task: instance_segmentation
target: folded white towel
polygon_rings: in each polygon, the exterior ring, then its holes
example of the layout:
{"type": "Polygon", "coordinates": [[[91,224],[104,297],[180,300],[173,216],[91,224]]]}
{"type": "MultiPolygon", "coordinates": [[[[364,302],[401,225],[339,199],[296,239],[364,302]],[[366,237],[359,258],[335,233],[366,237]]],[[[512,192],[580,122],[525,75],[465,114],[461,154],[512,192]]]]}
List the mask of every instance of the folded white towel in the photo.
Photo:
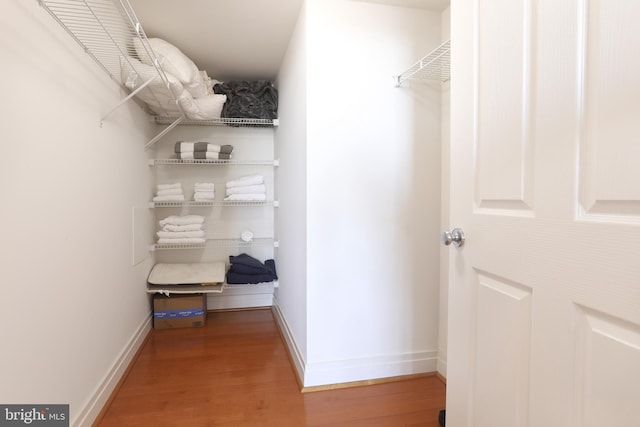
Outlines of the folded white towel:
{"type": "Polygon", "coordinates": [[[211,190],[212,191],[206,190],[196,190],[194,193],[194,195],[205,196],[215,197],[215,191],[211,190]]]}
{"type": "Polygon", "coordinates": [[[182,188],[176,188],[172,189],[158,190],[156,193],[157,196],[178,195],[180,195],[184,194],[182,188]]]}
{"type": "Polygon", "coordinates": [[[203,190],[214,190],[215,188],[215,183],[205,182],[196,182],[194,186],[194,189],[198,190],[202,189],[203,190]]]}
{"type": "Polygon", "coordinates": [[[174,215],[165,218],[159,221],[161,227],[168,224],[177,225],[199,224],[203,224],[205,217],[198,215],[190,215],[178,216],[174,215]]]}
{"type": "Polygon", "coordinates": [[[195,224],[179,225],[167,224],[162,227],[162,231],[184,232],[189,231],[196,231],[203,230],[203,224],[195,224]]]}
{"type": "Polygon", "coordinates": [[[153,201],[155,202],[170,201],[184,201],[185,199],[184,195],[182,194],[178,194],[180,195],[162,195],[153,197],[153,201]]]}
{"type": "Polygon", "coordinates": [[[259,185],[254,185],[234,187],[228,188],[226,190],[226,195],[237,194],[261,194],[266,193],[266,188],[264,184],[257,184],[259,185]]]}
{"type": "Polygon", "coordinates": [[[183,188],[182,187],[182,184],[179,182],[175,183],[165,184],[158,184],[157,186],[157,190],[179,189],[183,188]]]}
{"type": "Polygon", "coordinates": [[[197,202],[210,202],[214,201],[215,198],[210,196],[196,196],[198,195],[194,196],[194,201],[197,202]]]}
{"type": "Polygon", "coordinates": [[[243,186],[255,185],[264,183],[264,179],[263,175],[249,175],[230,181],[226,183],[226,187],[229,188],[243,186]]]}
{"type": "Polygon", "coordinates": [[[175,238],[173,239],[159,238],[157,243],[160,244],[202,244],[206,243],[206,238],[175,238]]]}
{"type": "Polygon", "coordinates": [[[197,231],[184,231],[180,232],[172,231],[159,231],[155,234],[160,238],[168,239],[183,238],[205,237],[205,230],[199,230],[197,231]]]}
{"type": "Polygon", "coordinates": [[[195,151],[195,142],[184,142],[184,141],[180,143],[180,152],[191,152],[195,151]]]}
{"type": "Polygon", "coordinates": [[[264,194],[233,194],[228,196],[223,200],[228,201],[265,201],[266,199],[266,195],[264,194]]]}

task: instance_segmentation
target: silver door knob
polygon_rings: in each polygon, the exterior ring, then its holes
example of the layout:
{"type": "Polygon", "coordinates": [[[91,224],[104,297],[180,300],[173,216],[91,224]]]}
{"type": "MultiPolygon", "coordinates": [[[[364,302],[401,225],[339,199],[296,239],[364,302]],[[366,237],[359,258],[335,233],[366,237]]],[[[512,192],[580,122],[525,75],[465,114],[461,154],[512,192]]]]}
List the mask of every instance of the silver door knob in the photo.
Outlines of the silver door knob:
{"type": "Polygon", "coordinates": [[[449,246],[452,242],[455,247],[459,247],[464,244],[465,238],[463,230],[459,228],[454,228],[451,232],[447,231],[443,231],[441,234],[441,241],[443,244],[449,246]]]}

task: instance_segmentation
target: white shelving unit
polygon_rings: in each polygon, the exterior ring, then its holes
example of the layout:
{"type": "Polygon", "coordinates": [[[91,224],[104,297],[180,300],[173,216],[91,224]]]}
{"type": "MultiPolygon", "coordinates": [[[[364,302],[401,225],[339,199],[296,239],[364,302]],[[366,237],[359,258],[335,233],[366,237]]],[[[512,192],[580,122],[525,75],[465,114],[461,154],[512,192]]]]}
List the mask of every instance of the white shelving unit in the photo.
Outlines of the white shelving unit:
{"type": "MultiPolygon", "coordinates": [[[[39,4],[57,22],[127,95],[100,118],[102,123],[121,106],[139,94],[150,92],[148,85],[159,76],[166,87],[161,96],[176,101],[176,105],[180,106],[174,95],[169,89],[169,80],[162,68],[133,9],[127,0],[37,0],[39,4]],[[144,83],[131,92],[120,80],[122,61],[128,61],[137,52],[133,42],[138,40],[147,53],[157,74],[151,77],[138,74],[138,78],[144,83]]],[[[179,125],[200,126],[215,126],[231,128],[272,128],[279,125],[278,119],[224,118],[209,120],[189,120],[184,113],[178,117],[161,117],[155,114],[147,107],[143,106],[152,121],[158,125],[159,132],[145,144],[145,148],[153,146],[179,125]]],[[[195,245],[175,244],[152,244],[149,250],[200,250],[210,248],[241,248],[254,246],[277,247],[279,243],[272,237],[261,237],[247,242],[240,239],[207,239],[204,243],[195,245]]],[[[198,160],[156,159],[149,162],[151,166],[176,165],[278,167],[278,160],[198,160]]],[[[163,208],[250,207],[279,206],[276,200],[261,202],[237,201],[185,202],[149,202],[149,208],[163,208]]],[[[259,305],[264,305],[265,299],[260,299],[261,293],[268,296],[277,283],[255,285],[246,290],[239,285],[230,286],[231,293],[251,294],[260,301],[259,305]]],[[[163,289],[161,293],[221,293],[226,286],[197,286],[163,289]]],[[[159,290],[148,288],[148,292],[155,293],[159,290]]],[[[157,97],[157,92],[149,95],[157,97]]]]}
{"type": "Polygon", "coordinates": [[[445,82],[450,79],[450,58],[451,42],[449,39],[430,52],[398,76],[394,77],[396,81],[396,87],[400,87],[405,80],[412,79],[431,80],[445,82]]]}
{"type": "MultiPolygon", "coordinates": [[[[256,208],[258,212],[266,212],[259,208],[269,207],[276,208],[279,204],[278,200],[255,201],[233,201],[217,200],[202,202],[187,201],[149,202],[149,207],[154,209],[173,208],[190,210],[192,208],[218,208],[218,210],[202,213],[213,226],[207,226],[207,240],[200,244],[151,244],[150,251],[166,254],[177,250],[184,254],[176,254],[177,259],[207,259],[212,253],[216,259],[223,259],[214,254],[236,254],[244,251],[251,253],[252,249],[260,253],[268,252],[280,245],[274,237],[259,235],[246,242],[240,238],[219,238],[215,237],[219,230],[223,235],[229,232],[216,227],[217,216],[234,217],[227,209],[243,209],[245,219],[252,217],[251,209],[256,208]],[[192,255],[189,251],[196,251],[192,255]]],[[[173,180],[179,180],[181,175],[190,182],[206,181],[208,176],[215,176],[217,189],[220,179],[232,170],[240,171],[248,169],[250,175],[265,168],[272,170],[280,165],[278,160],[182,160],[174,158],[157,158],[149,161],[149,166],[161,168],[163,174],[169,173],[173,180]]],[[[206,290],[210,295],[209,300],[214,308],[230,308],[221,301],[245,301],[250,306],[258,301],[268,301],[278,283],[274,282],[257,285],[230,285],[225,283],[218,289],[196,286],[177,286],[160,288],[149,286],[147,291],[151,293],[200,293],[206,290]]],[[[251,150],[246,150],[247,146],[253,145],[253,141],[247,141],[245,136],[241,139],[245,145],[244,155],[253,154],[251,150]]],[[[233,140],[236,131],[231,127],[223,131],[233,140]]],[[[202,134],[197,129],[187,131],[194,134],[202,134]]],[[[161,259],[175,258],[171,255],[162,255],[161,259]]],[[[188,122],[180,124],[188,126],[188,122]]],[[[165,150],[169,147],[162,145],[165,150]]]]}

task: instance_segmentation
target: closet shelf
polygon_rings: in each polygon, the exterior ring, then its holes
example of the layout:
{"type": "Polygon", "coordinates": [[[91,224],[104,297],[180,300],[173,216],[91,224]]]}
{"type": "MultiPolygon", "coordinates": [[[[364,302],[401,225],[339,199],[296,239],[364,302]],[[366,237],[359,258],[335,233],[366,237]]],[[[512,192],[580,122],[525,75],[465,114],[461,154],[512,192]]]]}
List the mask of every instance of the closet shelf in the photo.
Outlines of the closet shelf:
{"type": "MultiPolygon", "coordinates": [[[[204,120],[199,120],[183,119],[179,124],[183,125],[206,126],[224,126],[247,127],[275,127],[279,125],[279,119],[263,119],[241,118],[218,118],[220,119],[204,120]]],[[[154,116],[153,120],[156,124],[167,125],[174,123],[177,118],[154,116]]]]}
{"type": "Polygon", "coordinates": [[[164,250],[182,250],[193,249],[216,248],[234,248],[232,247],[243,248],[257,246],[268,246],[279,247],[279,242],[272,238],[255,238],[248,242],[238,239],[207,239],[205,243],[199,244],[155,244],[151,246],[151,251],[164,250]]]}
{"type": "Polygon", "coordinates": [[[279,207],[279,202],[275,200],[271,201],[209,201],[205,202],[201,201],[176,201],[154,202],[149,203],[149,208],[161,208],[184,207],[236,207],[249,206],[247,207],[256,206],[270,206],[279,207]]]}
{"type": "Polygon", "coordinates": [[[409,79],[434,80],[442,82],[447,82],[450,78],[450,59],[451,41],[447,40],[414,64],[401,74],[395,77],[396,81],[396,87],[399,87],[405,81],[409,79]]]}
{"type": "Polygon", "coordinates": [[[158,293],[166,295],[175,294],[196,294],[200,293],[207,294],[211,293],[216,294],[222,293],[224,289],[224,283],[218,283],[220,284],[210,285],[157,285],[147,284],[147,293],[154,294],[158,293]]]}
{"type": "Polygon", "coordinates": [[[152,159],[148,161],[150,166],[161,165],[205,165],[244,166],[279,166],[279,160],[216,160],[196,159],[192,160],[170,159],[152,159]]]}
{"type": "Polygon", "coordinates": [[[167,295],[174,294],[198,294],[202,293],[207,294],[218,294],[222,293],[226,290],[230,292],[237,291],[250,286],[253,291],[268,290],[279,287],[279,282],[277,281],[265,282],[254,284],[234,284],[222,283],[214,285],[155,285],[147,284],[147,293],[152,294],[158,293],[167,295]]]}

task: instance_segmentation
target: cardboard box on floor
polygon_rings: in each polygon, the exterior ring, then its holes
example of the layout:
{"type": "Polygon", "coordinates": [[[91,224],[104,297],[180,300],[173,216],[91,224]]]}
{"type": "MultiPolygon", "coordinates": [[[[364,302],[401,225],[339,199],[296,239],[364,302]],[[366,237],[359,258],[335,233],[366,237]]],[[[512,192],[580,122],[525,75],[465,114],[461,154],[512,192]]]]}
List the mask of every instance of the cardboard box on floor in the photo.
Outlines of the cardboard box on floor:
{"type": "Polygon", "coordinates": [[[156,294],[153,298],[154,329],[166,329],[204,326],[206,321],[206,294],[173,295],[167,296],[160,294],[156,294]]]}

